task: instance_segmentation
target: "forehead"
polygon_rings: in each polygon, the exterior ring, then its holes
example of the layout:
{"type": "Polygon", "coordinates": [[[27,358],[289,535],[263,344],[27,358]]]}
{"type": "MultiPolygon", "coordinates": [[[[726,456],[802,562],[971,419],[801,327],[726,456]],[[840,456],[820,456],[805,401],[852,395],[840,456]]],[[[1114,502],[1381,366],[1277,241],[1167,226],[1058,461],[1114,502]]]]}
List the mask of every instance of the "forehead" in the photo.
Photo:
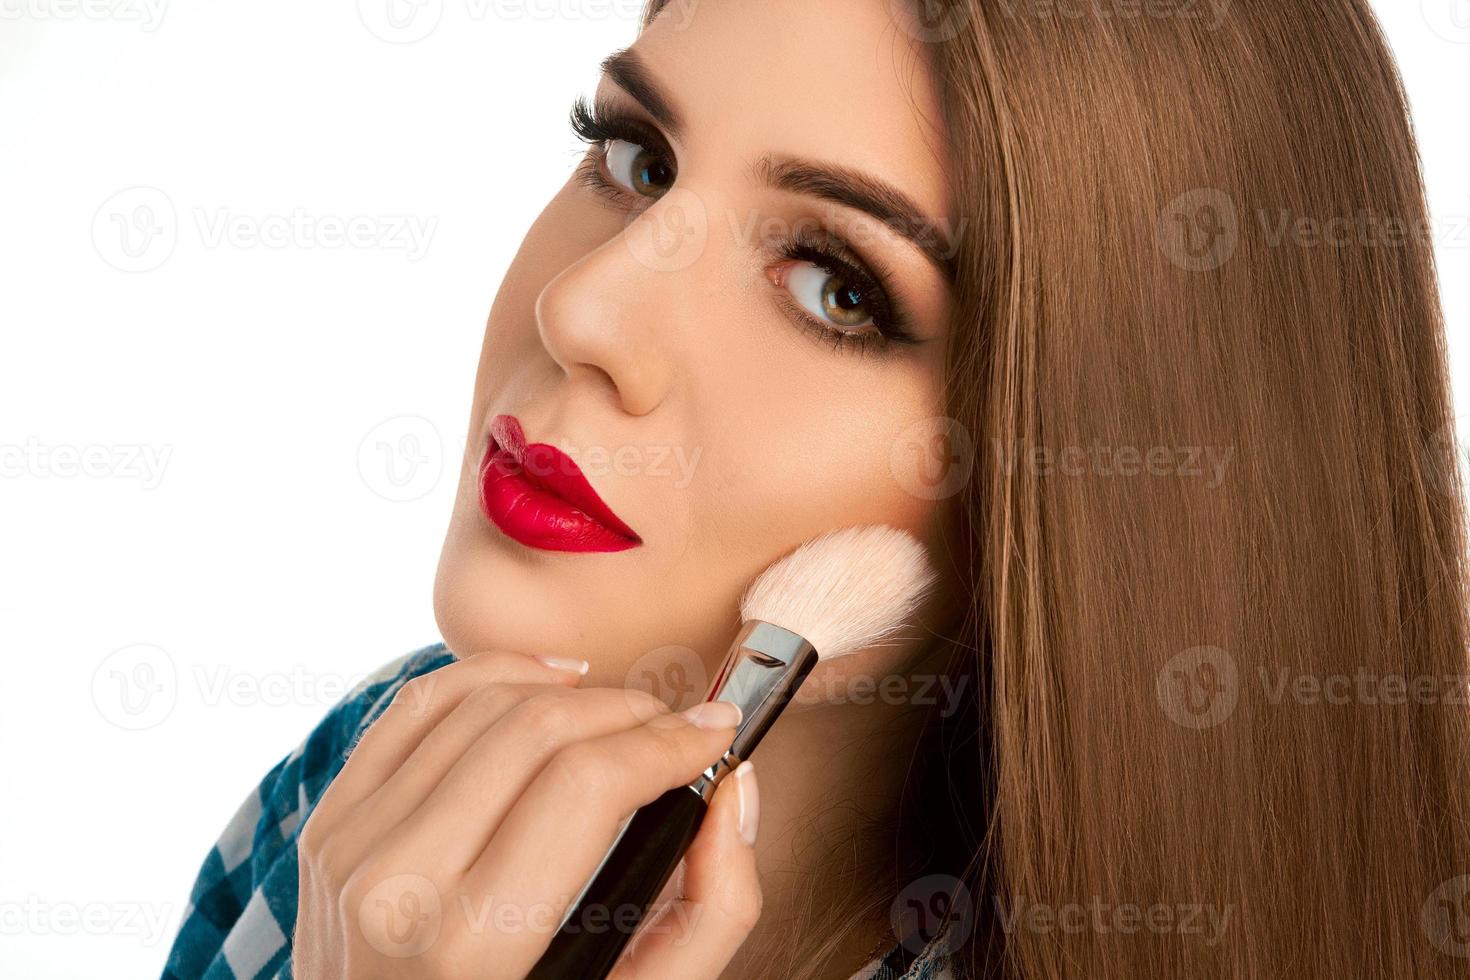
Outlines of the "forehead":
{"type": "Polygon", "coordinates": [[[633,46],[683,114],[686,130],[685,161],[697,165],[720,162],[742,166],[767,151],[859,168],[902,189],[928,214],[944,221],[951,213],[946,141],[926,43],[909,35],[894,11],[911,0],[670,0],[633,46]]]}

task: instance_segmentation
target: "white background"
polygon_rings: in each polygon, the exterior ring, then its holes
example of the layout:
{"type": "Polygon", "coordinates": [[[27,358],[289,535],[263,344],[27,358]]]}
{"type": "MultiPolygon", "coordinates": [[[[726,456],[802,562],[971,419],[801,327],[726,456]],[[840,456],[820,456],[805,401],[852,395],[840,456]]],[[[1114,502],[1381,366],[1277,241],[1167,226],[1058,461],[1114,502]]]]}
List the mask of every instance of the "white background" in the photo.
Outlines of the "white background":
{"type": "MultiPolygon", "coordinates": [[[[150,976],[159,973],[200,861],[227,818],[259,776],[297,743],[349,684],[387,659],[437,640],[429,594],[461,450],[483,321],[500,280],[526,229],[582,152],[565,121],[573,97],[593,90],[598,59],[637,36],[635,0],[426,0],[402,29],[386,21],[384,0],[323,4],[290,1],[0,0],[0,442],[11,454],[0,490],[0,969],[15,977],[150,976]],[[125,253],[117,218],[150,215],[163,233],[125,253]],[[355,218],[365,243],[332,246],[330,222],[355,218]],[[120,701],[120,676],[154,686],[146,707],[120,701]],[[299,210],[301,230],[268,244],[246,236],[289,222],[299,210]]],[[[1462,415],[1470,393],[1470,134],[1462,107],[1470,85],[1470,4],[1463,0],[1383,0],[1377,5],[1407,80],[1424,154],[1462,415]]]]}

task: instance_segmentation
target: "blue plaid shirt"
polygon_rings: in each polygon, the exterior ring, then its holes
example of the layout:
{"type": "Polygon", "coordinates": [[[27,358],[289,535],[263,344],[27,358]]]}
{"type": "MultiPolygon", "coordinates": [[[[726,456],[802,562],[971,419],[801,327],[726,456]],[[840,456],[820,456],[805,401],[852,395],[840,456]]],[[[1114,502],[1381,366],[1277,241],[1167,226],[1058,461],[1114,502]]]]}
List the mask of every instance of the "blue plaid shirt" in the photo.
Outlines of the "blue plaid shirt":
{"type": "MultiPolygon", "coordinates": [[[[291,942],[296,919],[298,895],[297,837],[301,826],[343,764],[351,747],[409,679],[453,662],[455,656],[441,643],[398,658],[361,682],[330,711],[297,748],[275,765],[252,791],[230,821],[202,864],[164,970],[162,980],[246,980],[291,978],[291,942]]],[[[950,976],[943,933],[915,956],[897,943],[887,954],[871,961],[853,980],[944,980],[950,976]]]]}

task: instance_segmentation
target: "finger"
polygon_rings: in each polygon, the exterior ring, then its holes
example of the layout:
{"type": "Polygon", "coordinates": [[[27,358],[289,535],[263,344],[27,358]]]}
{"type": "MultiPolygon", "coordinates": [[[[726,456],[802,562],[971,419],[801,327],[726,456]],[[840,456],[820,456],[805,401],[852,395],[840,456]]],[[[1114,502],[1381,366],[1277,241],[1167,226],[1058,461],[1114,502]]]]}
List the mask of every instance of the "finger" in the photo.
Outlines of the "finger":
{"type": "Polygon", "coordinates": [[[527,970],[546,948],[560,916],[546,914],[548,905],[562,911],[582,889],[607,852],[627,816],[669,789],[690,783],[729,748],[738,720],[738,708],[725,702],[704,702],[685,712],[660,715],[633,729],[570,744],[552,756],[512,807],[491,840],[462,880],[470,894],[490,895],[520,911],[527,926],[506,937],[504,955],[527,970]]]}
{"type": "Polygon", "coordinates": [[[747,760],[720,783],[709,811],[685,857],[681,892],[643,923],[611,975],[610,980],[719,976],[749,935],[759,917],[763,900],[758,878],[753,843],[759,812],[758,788],[753,768],[747,760]]]}
{"type": "MultiPolygon", "coordinates": [[[[670,711],[666,703],[643,691],[604,688],[572,691],[553,690],[524,699],[481,728],[470,744],[449,749],[446,772],[420,796],[413,811],[404,813],[388,840],[434,840],[444,870],[464,873],[475,863],[512,807],[552,757],[570,744],[632,729],[670,711]]],[[[389,794],[400,775],[408,774],[399,785],[405,796],[422,788],[408,781],[418,776],[413,758],[382,791],[389,794]]],[[[403,803],[395,799],[390,806],[399,809],[403,803]]],[[[438,732],[425,739],[425,747],[438,732]]],[[[464,702],[467,708],[477,695],[464,702]]]]}
{"type": "Polygon", "coordinates": [[[316,819],[321,825],[332,821],[330,813],[356,804],[380,787],[405,761],[425,735],[472,692],[492,683],[555,683],[565,686],[576,685],[582,675],[574,670],[559,669],[524,654],[497,651],[478,654],[460,660],[409,680],[396,692],[390,705],[363,734],[317,808],[329,811],[316,819]]]}
{"type": "Polygon", "coordinates": [[[495,682],[472,691],[414,746],[406,759],[384,783],[345,811],[344,829],[361,842],[380,841],[420,807],[455,764],[482,734],[525,704],[545,698],[576,693],[561,685],[543,684],[515,684],[495,682]]]}

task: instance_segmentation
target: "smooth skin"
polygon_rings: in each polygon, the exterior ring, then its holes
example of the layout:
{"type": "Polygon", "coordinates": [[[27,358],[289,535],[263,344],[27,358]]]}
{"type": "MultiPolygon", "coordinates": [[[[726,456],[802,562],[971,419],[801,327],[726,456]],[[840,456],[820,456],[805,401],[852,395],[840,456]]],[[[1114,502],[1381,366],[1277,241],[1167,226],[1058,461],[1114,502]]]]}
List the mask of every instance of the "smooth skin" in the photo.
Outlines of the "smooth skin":
{"type": "MultiPolygon", "coordinates": [[[[637,690],[576,689],[582,675],[519,653],[479,654],[408,682],[359,742],[303,829],[300,841],[300,902],[292,965],[297,978],[523,977],[544,951],[565,907],[598,865],[623,818],[671,787],[690,782],[728,747],[740,712],[730,704],[701,704],[702,717],[672,712],[664,702],[637,690]]],[[[617,978],[717,977],[758,920],[762,902],[751,841],[757,805],[753,774],[724,779],[686,859],[679,893],[646,923],[612,975],[617,978]]]]}

